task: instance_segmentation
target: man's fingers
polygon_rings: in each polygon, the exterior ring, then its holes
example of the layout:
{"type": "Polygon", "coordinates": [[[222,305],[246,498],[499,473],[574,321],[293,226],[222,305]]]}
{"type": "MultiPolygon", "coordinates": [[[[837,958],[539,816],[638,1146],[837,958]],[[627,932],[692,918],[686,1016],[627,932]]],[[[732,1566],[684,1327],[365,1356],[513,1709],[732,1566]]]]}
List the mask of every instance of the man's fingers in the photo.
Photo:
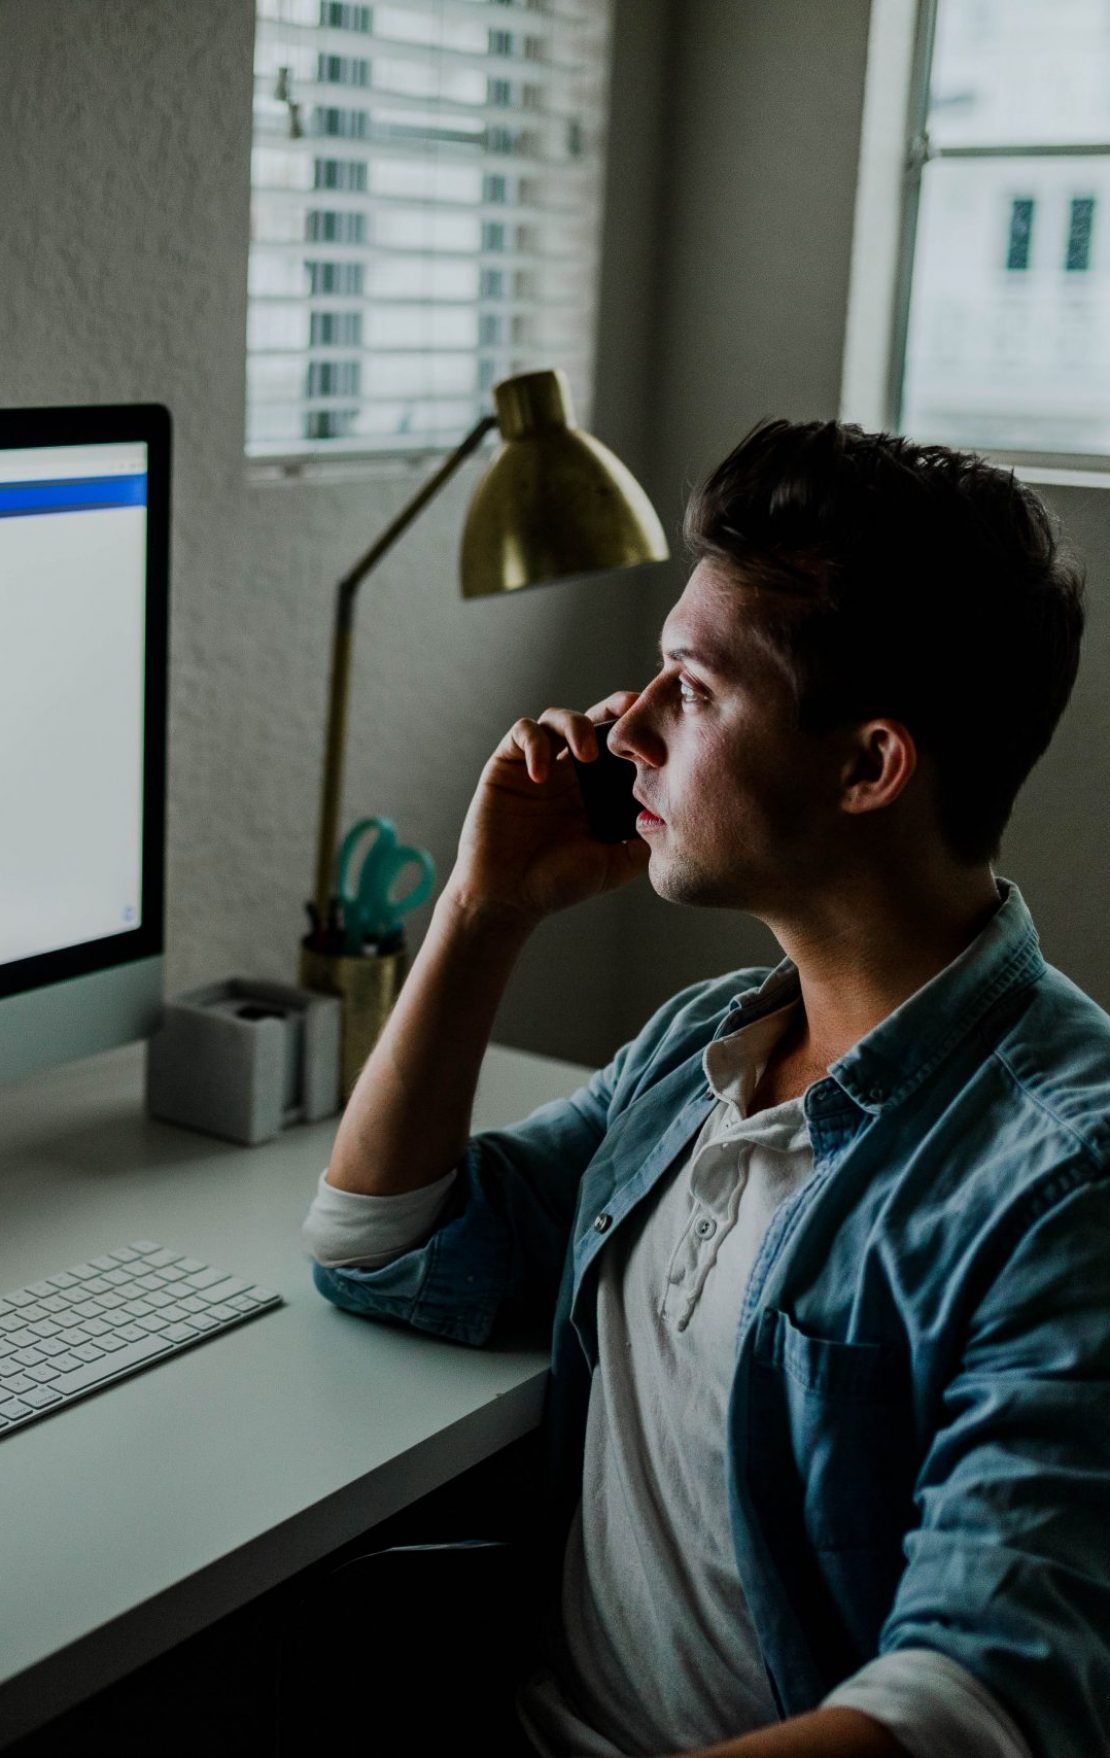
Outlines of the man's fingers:
{"type": "Polygon", "coordinates": [[[507,756],[518,750],[524,755],[529,776],[535,781],[543,780],[548,772],[552,749],[556,747],[556,761],[564,758],[568,749],[581,761],[591,761],[599,755],[594,725],[620,718],[637,700],[639,691],[618,691],[583,713],[561,708],[548,708],[537,718],[522,717],[513,725],[502,744],[499,755],[507,756]]]}

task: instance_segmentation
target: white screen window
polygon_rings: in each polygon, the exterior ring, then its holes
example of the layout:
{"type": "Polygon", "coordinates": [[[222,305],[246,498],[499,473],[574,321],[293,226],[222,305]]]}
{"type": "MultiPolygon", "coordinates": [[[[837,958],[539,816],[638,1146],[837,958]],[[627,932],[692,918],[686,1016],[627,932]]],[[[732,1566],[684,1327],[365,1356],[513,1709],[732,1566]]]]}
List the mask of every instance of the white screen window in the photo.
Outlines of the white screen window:
{"type": "Polygon", "coordinates": [[[0,742],[4,832],[0,855],[0,964],[83,944],[139,927],[141,906],[147,514],[147,447],[139,442],[0,450],[0,742]]]}

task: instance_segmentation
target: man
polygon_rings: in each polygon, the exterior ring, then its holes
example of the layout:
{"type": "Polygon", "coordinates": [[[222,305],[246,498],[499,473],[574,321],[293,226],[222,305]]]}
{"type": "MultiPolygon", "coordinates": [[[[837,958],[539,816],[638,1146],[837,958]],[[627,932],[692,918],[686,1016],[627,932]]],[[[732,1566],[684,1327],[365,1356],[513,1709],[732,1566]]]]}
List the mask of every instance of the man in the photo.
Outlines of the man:
{"type": "Polygon", "coordinates": [[[1016,792],[1048,743],[1077,675],[1083,585],[1031,491],[976,458],[831,423],[762,423],[715,471],[686,514],[695,567],[662,632],[660,668],[642,690],[516,722],[486,766],[428,934],[392,1017],[353,1094],[305,1233],[320,1290],[342,1306],[480,1345],[521,1313],[555,1314],[548,1427],[558,1478],[553,1518],[564,1562],[557,1628],[518,1705],[531,1743],[545,1755],[708,1752],[720,1758],[1086,1757],[1110,1751],[1110,1018],[1044,958],[1019,889],[991,871],[1016,792]],[[655,891],[676,903],[746,911],[768,924],[786,955],[780,964],[696,983],[668,1002],[586,1087],[510,1129],[468,1137],[473,1093],[501,994],[527,937],[549,913],[626,882],[646,867],[655,891]],[[635,765],[640,840],[608,846],[591,840],[567,754],[594,755],[593,723],[617,716],[609,748],[635,765]]]}

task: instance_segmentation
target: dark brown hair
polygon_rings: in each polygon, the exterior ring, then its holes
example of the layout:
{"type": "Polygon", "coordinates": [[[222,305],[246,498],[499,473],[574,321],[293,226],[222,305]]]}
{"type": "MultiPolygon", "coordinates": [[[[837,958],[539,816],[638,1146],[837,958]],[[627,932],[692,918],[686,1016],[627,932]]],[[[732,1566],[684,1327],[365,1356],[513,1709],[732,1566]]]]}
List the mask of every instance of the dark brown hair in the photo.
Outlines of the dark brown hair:
{"type": "Polygon", "coordinates": [[[798,728],[817,734],[880,717],[900,720],[937,766],[941,834],[957,859],[972,865],[994,860],[1018,790],[1049,743],[1075,682],[1084,621],[1084,570],[1061,547],[1046,507],[1015,475],[970,454],[835,422],[759,422],[689,499],[683,535],[695,561],[711,556],[736,567],[744,584],[756,587],[757,623],[783,663],[792,685],[798,728]]]}

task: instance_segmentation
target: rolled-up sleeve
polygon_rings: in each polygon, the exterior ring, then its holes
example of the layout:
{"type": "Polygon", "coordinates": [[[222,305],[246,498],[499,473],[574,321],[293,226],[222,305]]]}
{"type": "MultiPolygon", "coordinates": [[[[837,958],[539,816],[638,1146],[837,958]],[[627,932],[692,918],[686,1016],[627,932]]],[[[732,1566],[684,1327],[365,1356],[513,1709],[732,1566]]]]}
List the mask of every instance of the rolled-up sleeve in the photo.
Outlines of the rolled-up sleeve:
{"type": "Polygon", "coordinates": [[[319,1291],[342,1308],[477,1345],[487,1343],[498,1319],[550,1317],[554,1310],[563,1261],[571,1233],[579,1183],[607,1128],[610,1106],[630,1046],[623,1046],[613,1061],[568,1098],[551,1101],[511,1128],[483,1132],[471,1137],[436,1228],[428,1241],[379,1268],[312,1266],[319,1291]]]}
{"type": "Polygon", "coordinates": [[[615,1117],[667,1070],[688,1057],[694,1040],[701,1048],[722,1008],[719,992],[730,980],[766,973],[742,970],[721,979],[691,984],[659,1007],[639,1033],[570,1097],[545,1103],[516,1125],[472,1135],[431,1238],[380,1268],[313,1265],[312,1273],[319,1292],[344,1309],[478,1345],[488,1342],[498,1322],[549,1322],[554,1314],[582,1178],[615,1117]]]}
{"type": "Polygon", "coordinates": [[[980,1681],[1013,1720],[1037,1758],[1097,1758],[1110,1753],[1110,1182],[1084,1153],[1041,1180],[1005,1238],[995,1240],[984,1259],[981,1297],[967,1320],[961,1360],[949,1381],[916,1487],[919,1522],[905,1539],[906,1567],[880,1636],[879,1653],[928,1648],[947,1655],[980,1681]]]}

